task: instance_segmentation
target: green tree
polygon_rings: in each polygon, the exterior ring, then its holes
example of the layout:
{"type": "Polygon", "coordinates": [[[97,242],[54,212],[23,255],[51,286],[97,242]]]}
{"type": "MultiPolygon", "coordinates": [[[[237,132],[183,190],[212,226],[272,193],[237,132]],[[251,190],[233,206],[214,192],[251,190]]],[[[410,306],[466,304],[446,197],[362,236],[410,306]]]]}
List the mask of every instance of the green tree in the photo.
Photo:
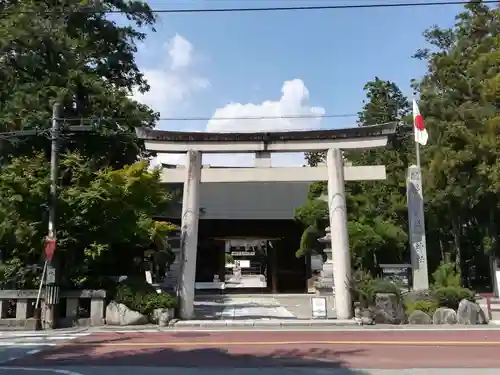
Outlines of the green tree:
{"type": "MultiPolygon", "coordinates": [[[[355,267],[377,272],[378,263],[387,262],[403,261],[407,241],[406,228],[407,224],[406,213],[406,172],[411,144],[406,126],[400,126],[396,135],[391,138],[386,148],[357,152],[345,152],[347,162],[356,165],[387,165],[387,181],[364,181],[346,184],[348,218],[348,226],[351,250],[355,267]]],[[[382,80],[377,77],[374,81],[368,82],[364,87],[367,99],[359,116],[358,125],[363,126],[396,121],[408,120],[409,110],[409,103],[395,83],[382,80]]],[[[297,255],[303,255],[314,251],[318,252],[319,245],[316,239],[325,234],[324,229],[328,222],[326,203],[315,198],[327,194],[326,183],[311,184],[308,203],[296,211],[296,218],[307,226],[302,238],[301,245],[297,255]]],[[[323,154],[310,154],[309,161],[312,166],[323,159],[323,154]]],[[[331,236],[335,235],[334,228],[331,236]]]]}
{"type": "MultiPolygon", "coordinates": [[[[158,237],[167,234],[170,228],[152,221],[153,214],[168,204],[170,198],[161,185],[159,170],[148,171],[146,162],[139,162],[117,170],[107,168],[94,171],[88,165],[89,161],[78,154],[66,154],[61,161],[61,173],[68,181],[68,187],[60,191],[58,199],[59,218],[58,223],[56,260],[61,266],[64,285],[82,285],[114,272],[124,272],[120,265],[123,257],[132,260],[135,251],[156,246],[158,252],[167,250],[158,237]]],[[[46,232],[46,218],[43,214],[49,183],[49,167],[42,153],[34,157],[15,158],[0,173],[0,242],[2,246],[2,257],[17,270],[8,272],[15,274],[24,272],[42,259],[42,242],[46,232]]],[[[32,286],[33,280],[14,280],[21,286],[32,286]]]]}
{"type": "Polygon", "coordinates": [[[134,128],[138,126],[152,127],[159,115],[147,107],[129,98],[134,91],[144,92],[150,89],[135,61],[136,44],[144,40],[146,27],[154,31],[155,16],[146,2],[135,0],[105,0],[97,1],[61,0],[48,1],[32,0],[5,0],[0,2],[0,131],[37,130],[38,136],[0,140],[1,186],[0,221],[0,243],[3,259],[8,268],[3,274],[28,287],[39,269],[29,266],[39,264],[43,239],[47,228],[48,170],[47,162],[50,145],[48,134],[54,101],[62,103],[62,125],[95,125],[95,132],[61,138],[61,162],[57,216],[58,236],[58,260],[65,284],[82,284],[112,270],[119,273],[133,257],[152,247],[160,253],[168,251],[158,240],[164,230],[151,220],[152,214],[160,212],[170,199],[161,188],[158,171],[149,173],[144,162],[135,164],[139,158],[146,156],[142,143],[135,137],[134,128]],[[110,11],[120,12],[124,22],[118,23],[110,11]]]}
{"type": "MultiPolygon", "coordinates": [[[[62,125],[95,124],[98,132],[69,140],[63,145],[71,150],[78,149],[81,154],[98,159],[101,165],[122,166],[136,161],[141,151],[141,144],[128,134],[134,131],[134,126],[153,126],[157,114],[147,107],[128,98],[133,90],[148,91],[148,85],[135,62],[136,43],[144,39],[146,35],[138,28],[154,26],[155,17],[148,5],[142,1],[110,0],[93,1],[65,0],[46,1],[34,0],[5,0],[0,3],[0,97],[0,132],[31,129],[47,129],[50,125],[53,101],[59,100],[62,104],[62,118],[69,118],[62,125]],[[108,16],[108,11],[119,11],[129,21],[126,26],[120,26],[108,16]]],[[[26,139],[15,150],[4,142],[3,157],[16,151],[18,155],[24,155],[31,150],[48,149],[46,134],[26,139]]]]}
{"type": "Polygon", "coordinates": [[[466,278],[471,260],[476,266],[476,272],[482,274],[480,266],[486,257],[485,253],[493,257],[499,254],[497,224],[500,218],[498,194],[499,169],[498,153],[500,149],[499,122],[499,83],[500,13],[498,6],[490,7],[480,1],[471,1],[456,18],[456,23],[450,28],[433,27],[423,34],[430,47],[418,51],[414,57],[427,61],[428,73],[414,85],[420,94],[420,106],[430,133],[429,146],[425,148],[423,159],[428,171],[425,180],[427,202],[429,213],[427,220],[433,223],[434,235],[429,250],[441,253],[443,258],[448,255],[454,260],[457,269],[466,278]]]}

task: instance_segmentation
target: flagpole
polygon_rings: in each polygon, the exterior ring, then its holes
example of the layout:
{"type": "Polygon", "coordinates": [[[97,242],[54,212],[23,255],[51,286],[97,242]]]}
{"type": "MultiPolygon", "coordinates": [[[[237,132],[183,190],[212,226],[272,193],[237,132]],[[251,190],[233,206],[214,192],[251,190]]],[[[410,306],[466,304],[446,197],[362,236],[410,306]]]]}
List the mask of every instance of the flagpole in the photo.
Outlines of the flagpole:
{"type": "Polygon", "coordinates": [[[419,143],[417,142],[415,142],[416,150],[416,163],[419,170],[420,172],[421,167],[420,154],[420,150],[419,143]]]}
{"type": "MultiPolygon", "coordinates": [[[[416,164],[420,173],[421,170],[420,151],[420,146],[418,141],[417,143],[416,136],[415,121],[414,119],[413,128],[413,136],[415,144],[416,160],[416,164]]],[[[413,101],[415,104],[416,100],[415,96],[413,96],[413,97],[413,101]]]]}

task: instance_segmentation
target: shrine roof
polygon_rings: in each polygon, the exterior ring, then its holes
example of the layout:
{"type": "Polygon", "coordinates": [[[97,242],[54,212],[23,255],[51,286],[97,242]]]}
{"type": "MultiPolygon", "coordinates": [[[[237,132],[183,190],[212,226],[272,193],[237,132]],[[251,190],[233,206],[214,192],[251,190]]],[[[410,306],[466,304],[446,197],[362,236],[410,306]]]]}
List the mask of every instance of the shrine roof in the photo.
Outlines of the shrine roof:
{"type": "Polygon", "coordinates": [[[139,139],[150,141],[170,143],[213,142],[221,143],[250,142],[269,142],[329,140],[336,140],[358,138],[368,138],[373,137],[386,136],[394,134],[397,126],[397,122],[391,122],[369,126],[362,126],[347,128],[312,130],[288,131],[262,132],[241,132],[237,133],[227,132],[184,132],[152,129],[141,127],[136,129],[136,133],[139,139]]]}

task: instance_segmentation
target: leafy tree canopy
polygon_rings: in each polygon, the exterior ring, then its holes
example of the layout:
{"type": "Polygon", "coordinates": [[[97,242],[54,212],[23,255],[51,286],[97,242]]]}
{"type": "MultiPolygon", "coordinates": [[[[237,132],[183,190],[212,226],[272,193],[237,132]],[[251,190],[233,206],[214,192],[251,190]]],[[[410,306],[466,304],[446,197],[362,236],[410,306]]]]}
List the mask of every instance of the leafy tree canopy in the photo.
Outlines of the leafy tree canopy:
{"type": "MultiPolygon", "coordinates": [[[[152,126],[157,116],[151,109],[130,99],[129,95],[135,90],[143,92],[148,90],[148,85],[135,62],[136,44],[144,39],[146,35],[138,28],[153,27],[156,18],[147,4],[141,1],[111,0],[92,1],[66,0],[45,1],[35,0],[2,0],[0,4],[2,15],[0,19],[0,132],[49,127],[53,104],[56,100],[62,103],[61,118],[66,118],[64,125],[94,124],[97,128],[97,133],[66,142],[64,146],[100,160],[101,164],[121,166],[135,161],[141,149],[139,143],[126,134],[133,132],[135,126],[152,126]],[[120,11],[128,20],[127,26],[119,26],[106,11],[120,11]]],[[[32,149],[48,148],[45,136],[38,139],[30,137],[18,153],[22,155],[32,149]]],[[[13,152],[12,148],[4,144],[4,152],[13,152]]]]}
{"type": "MultiPolygon", "coordinates": [[[[79,284],[85,282],[89,276],[100,276],[114,271],[105,268],[114,262],[117,266],[122,259],[109,259],[115,257],[131,257],[130,249],[149,247],[151,243],[159,241],[156,231],[163,235],[170,229],[152,221],[152,216],[168,204],[169,198],[160,184],[160,174],[158,170],[148,171],[146,162],[141,162],[116,170],[107,168],[94,171],[88,167],[88,161],[79,154],[66,154],[62,159],[61,176],[66,180],[68,187],[61,190],[58,197],[57,248],[57,260],[64,270],[64,284],[79,284]]],[[[42,257],[43,240],[47,230],[47,222],[44,213],[47,202],[47,193],[49,185],[49,166],[42,153],[32,157],[24,157],[13,159],[0,173],[0,242],[2,246],[2,256],[4,260],[21,261],[19,266],[37,264],[42,257]]],[[[164,250],[164,246],[160,243],[159,250],[164,250]]],[[[19,283],[31,281],[15,280],[19,283]]]]}
{"type": "MultiPolygon", "coordinates": [[[[348,214],[348,228],[352,255],[355,266],[376,271],[377,264],[384,260],[391,262],[402,260],[406,245],[406,191],[405,178],[410,142],[407,135],[408,131],[403,124],[386,148],[359,152],[345,152],[347,162],[356,165],[386,165],[388,170],[388,179],[384,181],[366,182],[362,181],[346,184],[348,214]]],[[[395,83],[376,78],[364,86],[367,99],[359,114],[358,125],[362,126],[395,121],[406,121],[409,114],[409,103],[395,83]]],[[[317,234],[317,227],[324,229],[328,224],[328,208],[326,202],[316,199],[322,195],[327,195],[326,182],[311,184],[308,203],[296,210],[296,219],[308,226],[302,237],[301,246],[296,255],[303,255],[313,252],[318,252],[317,239],[325,233],[317,234]]],[[[316,153],[308,156],[311,165],[324,160],[324,155],[316,153]]],[[[335,235],[334,227],[331,236],[335,235]]]]}
{"type": "Polygon", "coordinates": [[[57,100],[61,105],[61,123],[63,130],[69,125],[94,125],[94,132],[61,136],[60,142],[61,159],[57,211],[57,255],[55,261],[60,264],[63,285],[83,285],[101,276],[127,269],[134,256],[142,256],[146,248],[157,250],[161,258],[172,259],[163,237],[171,228],[165,224],[152,222],[151,217],[164,209],[171,198],[163,189],[158,171],[148,171],[146,162],[136,162],[146,155],[142,143],[133,135],[136,126],[153,126],[158,116],[154,110],[129,98],[135,91],[146,92],[149,87],[135,61],[136,45],[144,40],[146,28],[153,29],[156,19],[146,2],[135,0],[109,0],[91,1],[69,0],[0,0],[0,133],[22,130],[38,130],[38,136],[14,137],[0,140],[0,245],[4,262],[3,283],[13,281],[20,287],[32,287],[40,266],[43,239],[47,233],[49,178],[48,154],[50,146],[48,130],[51,124],[52,106],[57,100]],[[110,11],[120,12],[121,23],[110,11]]]}
{"type": "Polygon", "coordinates": [[[425,176],[425,183],[428,212],[427,218],[434,230],[431,246],[443,258],[449,254],[453,257],[458,270],[467,271],[466,262],[473,261],[477,266],[485,254],[499,254],[498,241],[498,225],[500,217],[498,194],[500,165],[498,159],[500,148],[499,121],[500,89],[499,52],[500,11],[498,6],[490,7],[478,0],[465,5],[464,11],[457,15],[455,24],[448,28],[433,27],[423,34],[430,47],[417,51],[415,57],[427,62],[428,72],[420,80],[414,82],[415,89],[420,93],[420,106],[430,135],[429,144],[425,149],[423,157],[428,170],[425,176]]]}

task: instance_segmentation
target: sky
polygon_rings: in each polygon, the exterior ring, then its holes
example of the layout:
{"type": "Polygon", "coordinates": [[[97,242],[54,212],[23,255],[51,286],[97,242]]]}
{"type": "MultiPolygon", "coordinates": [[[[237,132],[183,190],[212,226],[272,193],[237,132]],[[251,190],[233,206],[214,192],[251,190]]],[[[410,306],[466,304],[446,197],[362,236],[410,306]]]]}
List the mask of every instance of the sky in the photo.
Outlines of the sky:
{"type": "MultiPolygon", "coordinates": [[[[136,59],[151,87],[150,92],[144,95],[134,93],[134,99],[149,105],[164,118],[202,118],[195,121],[161,120],[157,128],[166,130],[240,132],[350,127],[356,126],[357,112],[361,109],[364,98],[363,86],[375,77],[396,82],[404,93],[411,97],[410,80],[424,75],[426,68],[425,63],[411,58],[418,48],[427,47],[422,32],[432,25],[451,26],[461,6],[442,5],[425,7],[352,9],[272,12],[160,14],[155,32],[149,31],[146,40],[140,44],[136,59]],[[241,120],[217,120],[213,118],[298,116],[311,115],[340,115],[336,118],[241,120]]],[[[403,2],[407,0],[148,0],[150,6],[154,9],[335,5],[403,2]]],[[[216,154],[203,156],[204,164],[235,166],[250,166],[253,162],[253,154],[227,155],[216,154]]],[[[273,154],[272,166],[303,165],[304,161],[302,154],[273,154]]],[[[183,155],[159,155],[156,162],[183,163],[183,155]]]]}

